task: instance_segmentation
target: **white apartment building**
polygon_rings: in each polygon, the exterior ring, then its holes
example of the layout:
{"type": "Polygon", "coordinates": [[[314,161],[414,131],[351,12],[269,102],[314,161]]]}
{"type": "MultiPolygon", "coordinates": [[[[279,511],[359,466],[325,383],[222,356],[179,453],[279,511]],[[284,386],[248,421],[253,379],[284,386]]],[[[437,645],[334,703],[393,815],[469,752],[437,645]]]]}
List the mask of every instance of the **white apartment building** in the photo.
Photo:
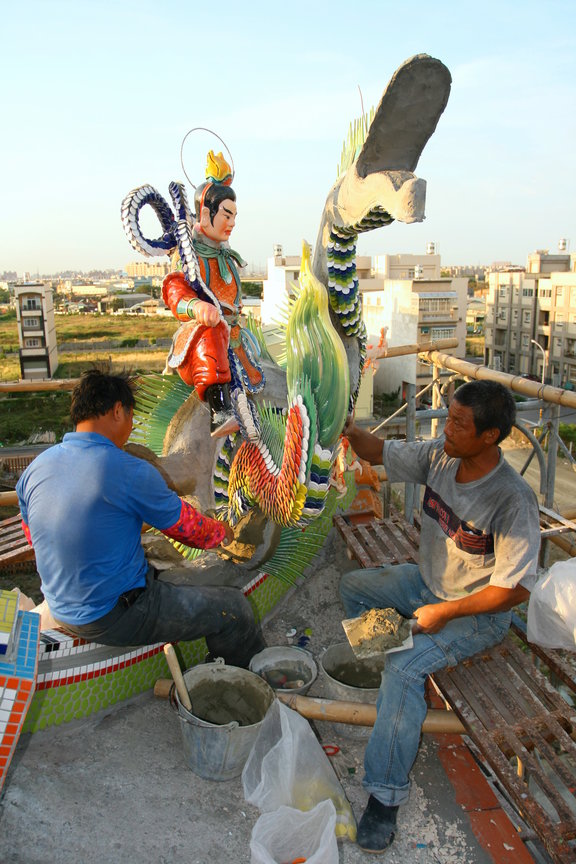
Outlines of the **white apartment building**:
{"type": "Polygon", "coordinates": [[[419,278],[435,279],[440,277],[441,271],[441,264],[440,255],[436,254],[434,242],[428,242],[426,255],[402,254],[391,255],[387,254],[373,257],[373,272],[385,279],[398,279],[403,280],[419,278]]]}
{"type": "Polygon", "coordinates": [[[572,388],[576,386],[576,256],[565,253],[552,255],[545,249],[528,256],[527,268],[511,267],[489,273],[485,333],[485,365],[510,373],[529,376],[556,386],[572,388]]]}
{"type": "Polygon", "coordinates": [[[58,366],[58,358],[52,288],[40,283],[24,283],[14,286],[20,350],[19,351],[20,358],[21,378],[26,380],[51,378],[58,366]]]}
{"type": "MultiPolygon", "coordinates": [[[[442,278],[440,256],[436,255],[433,244],[429,244],[426,255],[408,255],[358,256],[356,263],[358,280],[363,302],[363,316],[367,330],[369,344],[378,344],[382,328],[387,327],[386,339],[389,346],[409,345],[445,338],[459,339],[458,347],[449,351],[457,357],[465,357],[467,286],[467,277],[442,278]]],[[[268,259],[267,278],[263,281],[262,324],[272,324],[282,319],[282,312],[292,291],[292,285],[298,281],[301,256],[283,256],[282,246],[276,246],[272,257],[268,259]]],[[[373,391],[377,393],[394,391],[408,383],[416,386],[418,392],[432,380],[432,368],[418,360],[417,353],[381,360],[372,381],[373,391]]]]}
{"type": "MultiPolygon", "coordinates": [[[[361,282],[363,298],[363,315],[370,343],[377,345],[383,328],[387,328],[385,338],[389,347],[417,344],[444,339],[458,339],[457,347],[449,349],[449,353],[463,359],[466,352],[466,318],[468,281],[467,277],[441,278],[439,256],[435,256],[438,260],[429,277],[394,279],[373,279],[371,285],[361,282]]],[[[432,381],[432,367],[418,359],[418,353],[381,359],[374,380],[374,392],[393,393],[399,386],[403,394],[407,383],[414,385],[418,394],[432,381]]],[[[424,401],[429,401],[430,391],[424,401]]],[[[419,256],[423,259],[432,256],[419,256]]],[[[440,373],[449,376],[450,372],[440,373]]],[[[418,256],[408,256],[412,259],[418,256]]]]}
{"type": "MultiPolygon", "coordinates": [[[[297,286],[300,273],[301,255],[285,256],[281,245],[275,245],[273,256],[267,259],[267,276],[263,281],[263,289],[261,305],[261,319],[263,324],[274,324],[284,321],[288,311],[289,299],[295,294],[293,286],[297,286]]],[[[372,278],[372,259],[368,256],[358,256],[356,260],[357,275],[359,279],[361,290],[363,281],[372,278]]]]}

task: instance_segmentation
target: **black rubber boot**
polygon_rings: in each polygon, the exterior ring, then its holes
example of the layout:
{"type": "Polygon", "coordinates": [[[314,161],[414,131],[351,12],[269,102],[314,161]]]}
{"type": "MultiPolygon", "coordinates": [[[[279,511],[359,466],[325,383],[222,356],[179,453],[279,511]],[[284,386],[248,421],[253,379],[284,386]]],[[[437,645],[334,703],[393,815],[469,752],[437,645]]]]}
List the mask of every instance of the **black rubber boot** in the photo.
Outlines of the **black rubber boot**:
{"type": "Polygon", "coordinates": [[[396,831],[396,825],[398,806],[388,806],[383,804],[371,795],[357,830],[357,845],[364,851],[372,853],[381,853],[392,844],[396,831]]]}

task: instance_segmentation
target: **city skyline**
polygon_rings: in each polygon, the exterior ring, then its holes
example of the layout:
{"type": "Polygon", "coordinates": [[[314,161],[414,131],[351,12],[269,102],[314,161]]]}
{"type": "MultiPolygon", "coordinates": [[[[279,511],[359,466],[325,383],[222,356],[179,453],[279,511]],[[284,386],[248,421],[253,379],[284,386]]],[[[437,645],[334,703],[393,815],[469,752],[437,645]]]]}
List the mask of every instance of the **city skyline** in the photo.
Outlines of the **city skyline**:
{"type": "MultiPolygon", "coordinates": [[[[215,130],[233,153],[239,219],[231,241],[253,269],[262,270],[276,243],[287,255],[300,255],[302,240],[315,244],[322,208],[332,184],[350,122],[379,101],[390,77],[401,63],[418,52],[438,57],[451,70],[452,97],[415,171],[428,185],[425,223],[408,225],[398,223],[360,238],[358,254],[423,254],[430,240],[446,265],[487,265],[502,260],[523,266],[529,254],[544,247],[554,253],[561,237],[576,251],[572,205],[576,192],[570,145],[575,131],[576,6],[567,0],[470,3],[408,1],[400,6],[386,0],[367,0],[353,15],[343,2],[305,4],[296,0],[280,19],[271,18],[269,4],[253,2],[249,11],[224,0],[216,13],[175,0],[161,9],[149,0],[91,0],[81,5],[64,0],[29,0],[3,11],[6,41],[0,61],[5,133],[1,138],[0,270],[46,274],[62,271],[120,270],[139,256],[130,249],[120,222],[120,202],[132,188],[149,182],[167,199],[170,180],[184,180],[191,198],[193,191],[180,166],[180,143],[195,125],[215,130]]],[[[191,182],[202,182],[207,149],[223,149],[219,140],[201,131],[186,140],[183,162],[191,182]]],[[[150,213],[142,225],[152,237],[160,233],[150,213]]]]}

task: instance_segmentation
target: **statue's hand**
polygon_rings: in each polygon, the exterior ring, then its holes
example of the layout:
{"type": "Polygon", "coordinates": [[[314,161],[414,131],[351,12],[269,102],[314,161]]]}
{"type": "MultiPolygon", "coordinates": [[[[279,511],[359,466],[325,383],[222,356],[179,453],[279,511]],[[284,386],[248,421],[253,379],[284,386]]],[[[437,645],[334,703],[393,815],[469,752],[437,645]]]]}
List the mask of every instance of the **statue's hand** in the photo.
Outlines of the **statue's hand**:
{"type": "Polygon", "coordinates": [[[213,305],[205,301],[199,301],[194,304],[194,317],[197,322],[205,326],[214,327],[220,322],[220,314],[217,308],[213,305]]]}

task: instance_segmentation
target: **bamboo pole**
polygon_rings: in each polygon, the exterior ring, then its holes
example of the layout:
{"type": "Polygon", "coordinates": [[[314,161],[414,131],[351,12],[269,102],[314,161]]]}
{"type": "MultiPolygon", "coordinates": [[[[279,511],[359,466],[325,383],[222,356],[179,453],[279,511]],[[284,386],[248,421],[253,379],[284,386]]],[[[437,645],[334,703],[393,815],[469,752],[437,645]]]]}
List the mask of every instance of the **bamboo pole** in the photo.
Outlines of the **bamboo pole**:
{"type": "MultiPolygon", "coordinates": [[[[334,700],[291,694],[277,693],[278,699],[289,707],[308,719],[329,721],[370,727],[374,725],[376,718],[376,706],[371,704],[334,700]]],[[[454,712],[446,709],[428,709],[422,731],[428,733],[467,734],[465,728],[454,712]]]]}
{"type": "Polygon", "coordinates": [[[370,355],[371,359],[380,359],[411,354],[458,347],[459,339],[445,339],[443,340],[427,341],[419,343],[397,346],[391,346],[373,349],[370,349],[370,355]]]}
{"type": "Polygon", "coordinates": [[[73,389],[79,381],[79,377],[74,379],[48,380],[23,380],[8,382],[0,382],[0,392],[29,392],[52,391],[69,391],[73,389]]]}
{"type": "MultiPolygon", "coordinates": [[[[350,724],[370,727],[374,725],[376,717],[376,706],[372,704],[334,700],[303,696],[298,694],[276,693],[278,699],[289,707],[308,719],[350,724]]],[[[429,709],[426,716],[423,727],[423,732],[438,734],[466,734],[465,728],[454,712],[446,709],[429,709]]],[[[168,698],[173,682],[169,679],[158,679],[154,686],[154,695],[159,698],[168,698]]]]}
{"type": "Polygon", "coordinates": [[[429,362],[458,373],[466,377],[482,380],[489,380],[498,382],[512,390],[521,394],[553,403],[570,407],[576,409],[576,392],[566,390],[537,382],[514,375],[491,369],[487,366],[474,364],[437,351],[431,351],[426,353],[429,362]]]}
{"type": "Polygon", "coordinates": [[[0,506],[18,506],[18,502],[17,495],[16,491],[6,491],[4,492],[0,492],[0,506]]]}

